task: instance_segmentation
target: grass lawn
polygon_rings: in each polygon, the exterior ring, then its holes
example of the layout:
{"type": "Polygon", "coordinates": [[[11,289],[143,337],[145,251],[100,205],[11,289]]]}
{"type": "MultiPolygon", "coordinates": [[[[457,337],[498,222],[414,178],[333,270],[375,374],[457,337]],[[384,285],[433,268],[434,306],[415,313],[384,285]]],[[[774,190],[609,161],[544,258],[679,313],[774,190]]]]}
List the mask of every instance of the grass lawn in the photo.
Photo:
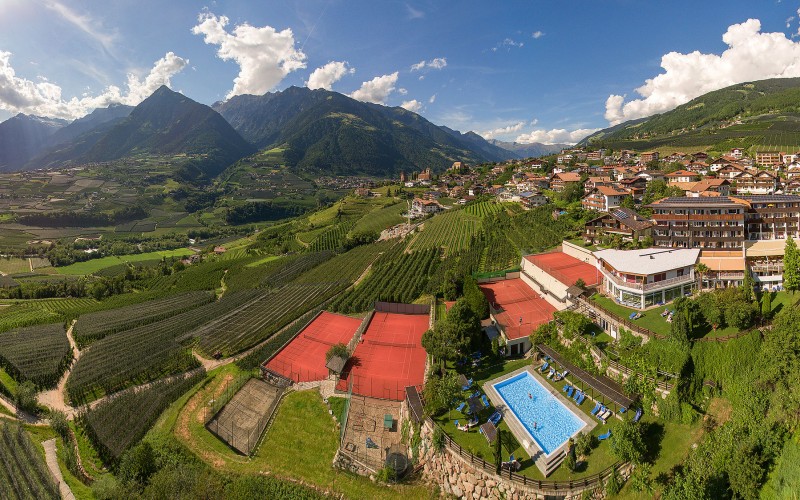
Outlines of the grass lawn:
{"type": "Polygon", "coordinates": [[[272,425],[252,459],[238,454],[204,428],[203,415],[210,400],[217,397],[224,388],[225,381],[233,379],[239,371],[234,365],[227,365],[212,372],[207,380],[173,404],[161,417],[150,434],[169,431],[193,453],[218,471],[240,474],[262,474],[268,471],[279,477],[284,477],[314,485],[322,489],[335,492],[347,498],[424,498],[430,496],[429,488],[419,485],[407,485],[391,487],[373,483],[368,479],[332,468],[332,462],[338,446],[339,432],[318,392],[314,390],[291,393],[284,398],[272,425]]]}
{"type": "Polygon", "coordinates": [[[249,268],[256,267],[277,259],[281,258],[281,256],[279,255],[271,255],[273,256],[268,256],[248,264],[244,267],[249,268]]]}
{"type": "Polygon", "coordinates": [[[340,424],[342,423],[345,407],[346,402],[346,398],[340,397],[332,397],[334,396],[328,398],[328,403],[332,411],[334,416],[340,424]]]}
{"type": "Polygon", "coordinates": [[[78,262],[67,266],[56,268],[60,274],[73,275],[84,275],[91,274],[105,268],[129,262],[133,263],[142,261],[173,257],[185,256],[193,254],[193,251],[187,248],[180,249],[119,256],[112,256],[89,260],[84,262],[78,262]]]}
{"type": "Polygon", "coordinates": [[[0,368],[0,385],[4,386],[12,395],[16,394],[18,384],[16,380],[11,377],[3,368],[0,368]]]}
{"type": "Polygon", "coordinates": [[[767,500],[792,498],[797,499],[800,491],[800,433],[795,433],[785,444],[782,452],[769,475],[766,483],[761,492],[761,498],[767,500]]]}
{"type": "MultiPolygon", "coordinates": [[[[513,449],[504,449],[504,459],[512,452],[522,465],[520,473],[534,479],[563,480],[578,479],[602,471],[616,461],[615,457],[611,456],[607,442],[601,442],[599,446],[593,450],[585,462],[584,467],[577,472],[572,472],[566,466],[561,466],[546,479],[524,449],[516,443],[513,449]]],[[[470,418],[452,408],[450,414],[446,413],[434,419],[459,445],[490,462],[494,460],[493,448],[477,430],[465,432],[456,429],[454,420],[459,419],[461,424],[470,418]]],[[[528,365],[532,361],[523,359],[504,362],[487,363],[487,366],[466,375],[473,378],[476,384],[481,387],[490,380],[528,365]]],[[[605,426],[601,424],[592,429],[592,434],[599,435],[616,426],[618,421],[612,417],[605,426]]],[[[482,411],[478,420],[483,424],[494,411],[494,407],[482,411]]],[[[579,408],[587,415],[595,405],[588,399],[579,408]]],[[[563,381],[555,383],[548,381],[551,387],[559,391],[565,386],[563,381]]],[[[510,435],[511,433],[504,420],[497,427],[510,435]]],[[[576,411],[574,403],[569,409],[576,411]]]]}
{"type": "Polygon", "coordinates": [[[66,464],[65,456],[64,441],[60,438],[56,438],[56,447],[57,461],[63,477],[76,499],[91,499],[95,498],[91,490],[91,487],[81,482],[77,477],[73,475],[66,464]]]}

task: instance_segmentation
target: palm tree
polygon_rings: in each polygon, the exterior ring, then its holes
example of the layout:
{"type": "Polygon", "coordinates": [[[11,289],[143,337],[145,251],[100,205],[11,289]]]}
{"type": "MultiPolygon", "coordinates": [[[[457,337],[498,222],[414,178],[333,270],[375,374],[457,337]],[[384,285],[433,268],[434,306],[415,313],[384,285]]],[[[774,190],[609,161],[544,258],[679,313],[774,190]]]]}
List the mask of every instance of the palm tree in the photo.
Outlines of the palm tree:
{"type": "Polygon", "coordinates": [[[706,264],[702,263],[697,263],[694,268],[696,273],[699,277],[698,284],[698,289],[702,289],[702,283],[704,275],[710,271],[710,268],[706,264]]]}

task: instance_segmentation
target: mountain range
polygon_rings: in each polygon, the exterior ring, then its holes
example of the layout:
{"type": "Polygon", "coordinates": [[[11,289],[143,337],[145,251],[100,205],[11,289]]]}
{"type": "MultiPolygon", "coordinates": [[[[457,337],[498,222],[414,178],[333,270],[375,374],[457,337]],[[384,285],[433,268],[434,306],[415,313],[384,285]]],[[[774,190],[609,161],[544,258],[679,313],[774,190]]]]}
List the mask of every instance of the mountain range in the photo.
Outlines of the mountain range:
{"type": "Polygon", "coordinates": [[[755,149],[800,148],[800,78],[783,78],[741,83],[705,94],[662,114],[626,122],[598,131],[583,140],[578,144],[609,147],[613,149],[628,149],[641,150],[667,148],[678,150],[689,149],[700,149],[716,152],[725,152],[734,147],[755,149]]]}
{"type": "Polygon", "coordinates": [[[260,150],[277,151],[287,167],[316,174],[393,176],[399,172],[429,167],[441,171],[457,161],[473,164],[544,155],[561,149],[562,145],[520,144],[486,140],[474,132],[464,133],[434,124],[417,114],[401,108],[362,102],[332,91],[294,87],[260,96],[242,95],[209,107],[162,86],[136,107],[117,105],[99,109],[71,123],[21,114],[0,124],[0,171],[67,166],[96,162],[106,162],[137,155],[186,155],[188,160],[179,173],[188,180],[210,179],[238,160],[260,150]]]}

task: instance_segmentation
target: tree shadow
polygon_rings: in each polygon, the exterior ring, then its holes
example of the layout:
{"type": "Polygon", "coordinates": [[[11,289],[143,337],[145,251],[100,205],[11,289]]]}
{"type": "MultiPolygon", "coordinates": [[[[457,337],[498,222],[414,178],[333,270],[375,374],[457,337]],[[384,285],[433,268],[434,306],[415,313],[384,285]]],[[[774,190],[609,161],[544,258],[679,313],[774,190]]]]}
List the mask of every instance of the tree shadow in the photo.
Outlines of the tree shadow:
{"type": "Polygon", "coordinates": [[[645,462],[654,463],[660,455],[662,447],[662,443],[666,429],[662,423],[654,422],[649,422],[647,423],[643,423],[643,436],[646,447],[643,459],[645,462]]]}

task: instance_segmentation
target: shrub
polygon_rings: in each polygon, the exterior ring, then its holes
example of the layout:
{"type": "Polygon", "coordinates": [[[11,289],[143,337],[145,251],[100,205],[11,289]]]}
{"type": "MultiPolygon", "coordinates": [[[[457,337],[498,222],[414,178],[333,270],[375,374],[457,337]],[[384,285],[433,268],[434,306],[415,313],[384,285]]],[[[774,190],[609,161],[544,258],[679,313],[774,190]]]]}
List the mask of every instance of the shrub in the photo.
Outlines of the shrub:
{"type": "Polygon", "coordinates": [[[607,496],[614,496],[618,494],[622,487],[622,482],[620,477],[615,469],[605,483],[605,490],[607,496]]]}
{"type": "Polygon", "coordinates": [[[445,435],[443,431],[440,427],[436,426],[433,433],[432,442],[433,446],[436,451],[443,451],[445,444],[445,435]]]}

